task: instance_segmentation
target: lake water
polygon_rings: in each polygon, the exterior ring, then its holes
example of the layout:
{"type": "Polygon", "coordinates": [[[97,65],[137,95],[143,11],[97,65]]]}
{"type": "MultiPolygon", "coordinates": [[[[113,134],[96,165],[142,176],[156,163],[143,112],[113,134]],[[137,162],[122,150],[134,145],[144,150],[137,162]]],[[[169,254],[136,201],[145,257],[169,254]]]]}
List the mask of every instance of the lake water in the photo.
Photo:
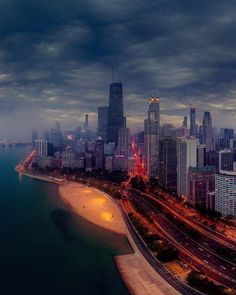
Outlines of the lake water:
{"type": "Polygon", "coordinates": [[[128,291],[120,276],[113,259],[114,255],[127,253],[130,245],[124,237],[106,231],[97,227],[76,215],[70,213],[58,198],[56,186],[25,177],[20,178],[13,168],[26,154],[27,149],[19,148],[0,148],[0,277],[0,295],[7,295],[91,295],[101,295],[112,294],[127,295],[128,291]]]}

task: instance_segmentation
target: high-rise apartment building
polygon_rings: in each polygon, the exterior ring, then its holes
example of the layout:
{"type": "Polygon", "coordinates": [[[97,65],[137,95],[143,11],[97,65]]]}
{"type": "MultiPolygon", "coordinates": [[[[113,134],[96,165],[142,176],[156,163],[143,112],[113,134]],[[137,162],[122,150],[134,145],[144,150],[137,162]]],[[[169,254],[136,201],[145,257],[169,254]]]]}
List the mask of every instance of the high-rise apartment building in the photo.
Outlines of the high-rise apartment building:
{"type": "Polygon", "coordinates": [[[188,176],[188,172],[190,167],[196,167],[197,165],[197,149],[198,141],[199,140],[194,137],[178,137],[177,140],[177,194],[179,197],[183,197],[187,198],[188,176]]]}
{"type": "Polygon", "coordinates": [[[46,141],[43,139],[38,139],[35,141],[35,145],[36,157],[47,157],[49,153],[49,148],[48,150],[49,145],[48,141],[46,141]]]}
{"type": "Polygon", "coordinates": [[[118,154],[126,156],[128,156],[129,152],[129,142],[130,144],[129,135],[129,128],[126,128],[124,127],[119,129],[118,146],[117,150],[118,154]]]}
{"type": "Polygon", "coordinates": [[[154,178],[158,177],[159,165],[159,148],[160,126],[160,114],[159,107],[160,101],[159,97],[151,97],[149,100],[148,118],[145,121],[145,129],[144,133],[145,141],[145,160],[146,170],[149,178],[154,178]]]}
{"type": "Polygon", "coordinates": [[[210,166],[206,166],[204,167],[191,167],[189,168],[188,177],[188,190],[187,199],[190,204],[195,207],[204,208],[206,208],[206,202],[207,194],[214,191],[215,189],[215,176],[214,171],[215,173],[214,167],[210,166]]]}
{"type": "Polygon", "coordinates": [[[215,175],[215,210],[221,213],[223,217],[231,216],[236,219],[236,172],[228,171],[223,171],[215,175]]]}
{"type": "Polygon", "coordinates": [[[115,142],[116,146],[118,143],[119,129],[123,127],[124,127],[123,103],[123,96],[122,83],[120,82],[110,83],[109,103],[108,120],[108,142],[115,142]]]}

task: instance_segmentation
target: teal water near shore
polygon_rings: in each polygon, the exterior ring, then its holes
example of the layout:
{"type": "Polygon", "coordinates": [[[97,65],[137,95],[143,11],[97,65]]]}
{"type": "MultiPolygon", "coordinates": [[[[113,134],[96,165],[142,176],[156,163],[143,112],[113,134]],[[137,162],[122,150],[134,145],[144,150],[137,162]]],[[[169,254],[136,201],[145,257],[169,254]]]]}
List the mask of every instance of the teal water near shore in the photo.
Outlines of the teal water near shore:
{"type": "Polygon", "coordinates": [[[56,185],[45,183],[25,177],[21,177],[15,172],[14,167],[24,156],[28,150],[20,148],[13,148],[5,149],[1,148],[0,153],[0,295],[7,295],[107,295],[128,295],[128,292],[120,276],[113,259],[114,255],[124,254],[130,251],[129,244],[124,237],[108,232],[93,225],[69,211],[59,199],[56,185]]]}

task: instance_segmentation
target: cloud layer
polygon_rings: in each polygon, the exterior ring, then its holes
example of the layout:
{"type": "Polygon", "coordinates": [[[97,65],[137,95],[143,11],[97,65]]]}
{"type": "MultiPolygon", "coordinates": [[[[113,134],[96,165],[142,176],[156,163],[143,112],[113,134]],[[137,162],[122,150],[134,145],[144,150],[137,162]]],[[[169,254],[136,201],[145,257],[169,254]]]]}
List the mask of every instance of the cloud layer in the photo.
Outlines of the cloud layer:
{"type": "Polygon", "coordinates": [[[211,110],[215,126],[236,126],[236,40],[234,36],[236,27],[236,1],[204,0],[195,1],[189,0],[148,0],[144,1],[140,0],[127,1],[121,0],[61,0],[53,1],[0,0],[0,137],[10,135],[11,137],[29,134],[31,127],[38,126],[43,129],[47,124],[52,124],[55,119],[60,119],[67,129],[79,124],[85,112],[90,113],[91,125],[95,128],[97,107],[108,102],[108,87],[111,80],[111,67],[114,66],[116,79],[122,80],[124,87],[125,112],[131,127],[137,126],[142,127],[147,108],[147,98],[152,95],[160,95],[162,120],[180,124],[183,115],[188,114],[189,102],[196,106],[198,113],[198,120],[201,121],[204,110],[211,110]]]}

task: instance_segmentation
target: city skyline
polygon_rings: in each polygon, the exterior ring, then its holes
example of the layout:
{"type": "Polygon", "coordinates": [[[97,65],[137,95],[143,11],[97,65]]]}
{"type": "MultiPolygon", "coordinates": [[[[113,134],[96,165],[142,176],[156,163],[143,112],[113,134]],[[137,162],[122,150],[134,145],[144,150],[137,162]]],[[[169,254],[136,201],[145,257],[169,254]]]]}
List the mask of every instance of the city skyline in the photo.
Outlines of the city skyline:
{"type": "Polygon", "coordinates": [[[145,0],[55,0],[0,0],[0,180],[1,184],[0,211],[1,222],[0,233],[1,248],[0,255],[0,294],[33,295],[41,294],[74,295],[78,294],[95,295],[145,295],[149,294],[184,295],[236,295],[236,52],[236,0],[145,0]]]}
{"type": "Polygon", "coordinates": [[[92,123],[95,127],[97,103],[102,105],[107,103],[108,93],[108,85],[112,80],[112,67],[114,67],[114,80],[121,80],[124,86],[124,103],[129,127],[138,126],[142,129],[142,121],[145,116],[146,98],[157,94],[161,99],[161,122],[169,121],[177,125],[188,111],[190,102],[197,110],[197,123],[201,122],[202,114],[205,110],[211,111],[214,126],[218,127],[216,118],[220,115],[222,127],[236,127],[235,112],[235,41],[232,37],[235,30],[235,6],[233,1],[208,1],[206,6],[204,2],[174,1],[147,1],[143,3],[136,1],[124,5],[124,1],[110,1],[108,5],[101,1],[90,1],[86,3],[70,0],[66,7],[63,1],[57,1],[57,5],[51,3],[39,3],[35,1],[19,5],[17,1],[1,1],[0,68],[0,96],[1,100],[0,137],[8,136],[15,137],[20,133],[25,137],[29,132],[29,125],[34,124],[42,128],[56,119],[61,120],[68,129],[72,124],[71,120],[80,120],[83,113],[89,113],[92,123]],[[9,128],[13,119],[17,128],[9,128]]]}

